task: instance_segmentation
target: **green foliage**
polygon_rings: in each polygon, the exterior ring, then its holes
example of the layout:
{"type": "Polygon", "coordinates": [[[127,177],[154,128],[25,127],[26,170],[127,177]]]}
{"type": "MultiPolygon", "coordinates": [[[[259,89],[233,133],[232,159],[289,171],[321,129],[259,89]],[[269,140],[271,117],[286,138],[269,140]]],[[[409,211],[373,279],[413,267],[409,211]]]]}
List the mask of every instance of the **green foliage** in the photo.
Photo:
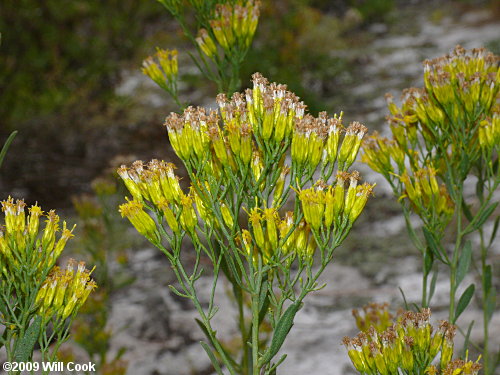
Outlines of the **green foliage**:
{"type": "Polygon", "coordinates": [[[394,8],[395,4],[395,0],[350,0],[351,5],[359,11],[363,17],[363,20],[368,22],[379,21],[384,20],[387,16],[394,8]]]}
{"type": "Polygon", "coordinates": [[[2,166],[3,162],[10,145],[15,137],[17,133],[17,131],[13,131],[9,136],[2,147],[2,148],[0,151],[0,167],[2,166]]]}
{"type": "Polygon", "coordinates": [[[309,1],[299,1],[277,0],[263,3],[261,13],[261,21],[255,37],[256,40],[242,67],[242,76],[248,76],[257,70],[276,81],[287,82],[288,87],[307,102],[311,113],[318,113],[330,104],[325,99],[325,95],[333,95],[329,88],[337,83],[341,84],[340,73],[348,74],[349,64],[345,58],[335,56],[333,51],[346,47],[345,34],[359,25],[361,19],[357,14],[341,12],[345,16],[340,16],[322,9],[319,4],[313,4],[309,1]]]}
{"type": "Polygon", "coordinates": [[[14,123],[56,111],[74,108],[94,100],[106,101],[109,97],[120,73],[121,60],[131,58],[135,49],[143,36],[144,24],[155,18],[160,6],[152,1],[120,0],[84,0],[66,1],[50,0],[44,1],[30,0],[8,1],[0,2],[0,31],[2,35],[2,44],[0,48],[0,117],[5,126],[11,127],[14,123]]]}

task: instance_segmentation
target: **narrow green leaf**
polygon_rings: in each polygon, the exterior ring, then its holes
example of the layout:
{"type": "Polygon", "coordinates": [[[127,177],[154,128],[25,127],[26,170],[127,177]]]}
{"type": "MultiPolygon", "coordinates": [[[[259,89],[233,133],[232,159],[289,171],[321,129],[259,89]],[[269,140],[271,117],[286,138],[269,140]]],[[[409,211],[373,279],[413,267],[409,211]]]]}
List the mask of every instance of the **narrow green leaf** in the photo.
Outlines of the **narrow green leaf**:
{"type": "Polygon", "coordinates": [[[485,307],[485,313],[486,321],[489,323],[491,319],[496,308],[496,291],[493,287],[486,296],[485,307]]]}
{"type": "Polygon", "coordinates": [[[213,366],[218,375],[223,375],[223,373],[217,360],[210,347],[204,341],[200,341],[200,343],[203,348],[207,354],[210,359],[213,366]]]}
{"type": "Polygon", "coordinates": [[[470,210],[469,205],[468,206],[464,199],[462,199],[462,206],[464,214],[468,221],[470,222],[473,220],[473,216],[470,210]]]}
{"type": "Polygon", "coordinates": [[[168,285],[169,288],[172,292],[173,293],[180,297],[189,299],[192,298],[188,295],[181,292],[176,288],[172,285],[168,285]]]}
{"type": "Polygon", "coordinates": [[[487,265],[484,270],[483,283],[483,287],[485,294],[488,294],[491,288],[492,284],[492,269],[491,265],[487,265]]]}
{"type": "Polygon", "coordinates": [[[445,264],[449,264],[449,262],[443,256],[443,251],[441,244],[435,239],[433,234],[429,230],[425,225],[423,229],[424,236],[428,245],[436,258],[445,264]]]}
{"type": "Polygon", "coordinates": [[[268,291],[268,283],[267,279],[263,280],[259,296],[259,324],[262,322],[265,317],[270,303],[268,291]]]}
{"type": "Polygon", "coordinates": [[[13,131],[9,136],[3,146],[0,152],[0,167],[1,167],[6,154],[9,147],[18,132],[17,131],[13,131]]]}
{"type": "Polygon", "coordinates": [[[406,299],[405,295],[401,287],[398,287],[399,290],[402,296],[404,304],[405,310],[409,310],[409,306],[406,299]]]}
{"type": "Polygon", "coordinates": [[[465,243],[465,244],[461,254],[460,253],[460,257],[457,270],[456,279],[456,284],[457,286],[462,282],[466,275],[469,269],[471,261],[472,255],[472,245],[470,240],[465,243]]]}
{"type": "Polygon", "coordinates": [[[480,228],[486,221],[494,211],[498,205],[499,203],[500,202],[497,202],[493,203],[484,210],[482,212],[475,223],[472,230],[476,230],[480,228]]]}
{"type": "Polygon", "coordinates": [[[454,317],[452,322],[453,324],[457,321],[458,317],[462,314],[465,309],[469,304],[471,300],[475,290],[475,285],[471,284],[464,292],[460,298],[457,304],[454,317]]]}
{"type": "Polygon", "coordinates": [[[435,292],[437,279],[438,273],[437,269],[433,274],[430,285],[428,296],[428,300],[426,302],[428,307],[430,304],[430,302],[435,292]]]}
{"type": "Polygon", "coordinates": [[[428,246],[425,250],[424,253],[424,270],[423,268],[424,277],[427,277],[431,271],[434,262],[434,258],[433,253],[428,246]]]}
{"type": "Polygon", "coordinates": [[[462,181],[465,179],[469,172],[471,167],[470,159],[468,154],[467,153],[463,153],[463,157],[460,162],[459,168],[461,173],[460,177],[462,181]]]}
{"type": "Polygon", "coordinates": [[[495,238],[499,227],[500,221],[500,215],[498,215],[495,220],[492,233],[490,239],[488,246],[491,246],[495,238]]]}
{"type": "Polygon", "coordinates": [[[465,359],[466,355],[468,349],[470,338],[471,331],[475,322],[476,321],[471,321],[471,322],[468,327],[467,331],[464,338],[464,345],[463,345],[461,357],[465,359]]]}
{"type": "MultiPolygon", "coordinates": [[[[236,367],[237,365],[233,358],[230,356],[228,354],[224,349],[221,343],[214,337],[214,339],[213,339],[205,326],[203,322],[198,319],[195,319],[196,322],[201,329],[205,335],[205,337],[209,340],[213,347],[216,347],[215,343],[217,342],[222,349],[224,353],[223,353],[233,367],[236,367]]],[[[215,332],[214,331],[214,336],[215,336],[215,332]]]]}
{"type": "Polygon", "coordinates": [[[276,326],[271,343],[264,355],[259,361],[259,365],[262,366],[270,362],[278,352],[283,344],[289,332],[293,325],[294,318],[296,314],[302,306],[302,303],[298,303],[297,301],[290,305],[281,317],[276,326]]]}
{"type": "Polygon", "coordinates": [[[16,362],[26,362],[30,360],[36,343],[40,335],[40,331],[42,322],[42,317],[37,315],[26,331],[23,337],[21,337],[18,345],[16,349],[14,357],[16,362]]]}

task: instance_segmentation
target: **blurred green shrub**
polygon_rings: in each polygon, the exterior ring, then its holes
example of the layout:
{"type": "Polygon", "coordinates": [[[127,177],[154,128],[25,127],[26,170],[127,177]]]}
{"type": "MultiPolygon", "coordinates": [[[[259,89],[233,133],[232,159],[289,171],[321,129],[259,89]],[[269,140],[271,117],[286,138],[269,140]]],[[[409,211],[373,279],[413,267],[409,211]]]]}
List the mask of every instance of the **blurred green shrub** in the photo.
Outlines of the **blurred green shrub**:
{"type": "Polygon", "coordinates": [[[5,0],[0,2],[0,31],[2,35],[2,44],[0,48],[0,117],[4,126],[11,128],[13,123],[53,112],[75,108],[89,101],[102,102],[111,94],[113,86],[120,74],[120,61],[130,60],[138,45],[143,39],[146,27],[151,21],[163,16],[160,5],[153,1],[123,0],[62,0],[5,0]]]}
{"type": "Polygon", "coordinates": [[[394,9],[395,5],[395,0],[350,0],[351,5],[360,12],[365,22],[379,21],[384,19],[387,15],[390,12],[394,9]]]}
{"type": "Polygon", "coordinates": [[[307,103],[310,111],[315,113],[328,107],[327,103],[322,102],[321,98],[326,96],[328,90],[327,85],[339,82],[339,76],[348,70],[349,64],[345,58],[335,56],[334,51],[346,47],[345,34],[359,25],[361,21],[359,13],[351,11],[345,2],[343,7],[339,8],[337,4],[333,7],[318,1],[304,0],[277,0],[270,2],[263,2],[261,10],[261,19],[254,44],[248,55],[242,69],[242,76],[248,76],[257,70],[276,81],[287,82],[287,86],[307,103]]]}

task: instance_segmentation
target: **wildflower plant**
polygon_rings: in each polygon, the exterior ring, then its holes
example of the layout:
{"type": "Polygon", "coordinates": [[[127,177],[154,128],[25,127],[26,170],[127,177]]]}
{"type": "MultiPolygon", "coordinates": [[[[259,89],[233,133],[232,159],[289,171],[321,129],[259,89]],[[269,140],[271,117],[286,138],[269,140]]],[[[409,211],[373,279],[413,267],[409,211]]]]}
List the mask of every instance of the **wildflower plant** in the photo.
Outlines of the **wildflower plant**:
{"type": "Polygon", "coordinates": [[[373,169],[382,174],[389,183],[402,206],[411,239],[423,256],[423,270],[422,307],[429,307],[434,292],[438,269],[435,259],[448,269],[450,283],[449,306],[449,321],[454,324],[470,302],[475,290],[475,284],[470,284],[459,298],[456,293],[472,265],[479,270],[482,290],[484,341],[482,345],[485,373],[492,374],[500,359],[490,361],[488,342],[488,326],[496,307],[496,293],[492,282],[493,268],[489,250],[494,242],[499,224],[499,216],[494,214],[498,204],[494,195],[500,182],[498,157],[500,142],[500,58],[483,49],[465,50],[459,46],[449,55],[424,62],[424,89],[411,88],[403,92],[401,106],[397,106],[389,94],[387,98],[391,114],[388,118],[392,135],[391,140],[375,134],[369,137],[364,146],[363,160],[373,169]],[[423,236],[418,236],[418,230],[409,218],[413,212],[421,219],[423,236]],[[484,225],[492,216],[494,222],[491,237],[486,238],[484,225]],[[470,235],[477,232],[480,242],[477,251],[473,251],[470,235]],[[471,196],[465,192],[466,183],[476,180],[475,193],[471,196]],[[454,239],[452,250],[448,250],[446,235],[454,239]],[[429,284],[428,279],[434,269],[434,274],[429,284]]]}
{"type": "Polygon", "coordinates": [[[230,100],[222,93],[217,98],[219,111],[188,107],[181,116],[172,112],[165,122],[172,147],[184,164],[190,181],[189,189],[185,191],[181,186],[172,163],[154,160],[146,164],[137,160],[130,167],[122,166],[118,172],[133,197],[119,207],[123,216],[128,218],[135,228],[166,255],[178,280],[178,286],[169,286],[173,292],[192,301],[199,315],[198,322],[209,342],[201,342],[219,375],[223,365],[230,374],[273,374],[286,356],[276,357],[306,296],[324,286],[317,283],[320,275],[331,261],[335,250],[344,240],[363,209],[374,185],[358,183],[360,173],[348,171],[358,152],[366,127],[356,122],[343,129],[342,115],[331,118],[322,112],[317,118],[305,113],[305,105],[283,85],[271,84],[257,72],[253,77],[253,89],[248,89],[245,94],[235,93],[230,100]],[[221,275],[229,282],[237,308],[241,347],[239,353],[230,352],[218,336],[211,322],[217,311],[214,292],[221,275]],[[202,305],[196,283],[205,271],[203,257],[209,258],[213,275],[208,305],[202,305]],[[182,244],[186,234],[194,244],[195,265],[184,264],[182,244]],[[270,325],[272,333],[268,336],[265,332],[270,325]]]}
{"type": "Polygon", "coordinates": [[[372,326],[361,332],[354,338],[344,337],[343,342],[347,350],[349,357],[355,368],[360,374],[379,375],[395,375],[399,374],[416,375],[424,374],[435,375],[456,375],[460,374],[477,375],[481,367],[480,363],[459,359],[453,360],[454,340],[456,327],[447,321],[440,321],[439,326],[436,330],[430,323],[430,317],[431,313],[429,308],[425,308],[420,312],[405,311],[399,314],[395,323],[382,330],[372,326]]]}
{"type": "Polygon", "coordinates": [[[73,228],[69,229],[64,221],[60,227],[58,215],[52,210],[45,214],[38,205],[33,205],[26,213],[24,200],[14,201],[11,197],[1,202],[4,219],[3,224],[0,228],[0,323],[4,328],[3,334],[0,338],[0,345],[5,347],[8,361],[25,362],[31,360],[34,347],[38,342],[43,360],[55,360],[59,346],[68,339],[69,328],[77,313],[96,286],[83,262],[77,263],[71,259],[63,270],[56,263],[72,234],[73,228]],[[41,230],[40,223],[43,216],[47,217],[45,227],[41,230]]]}
{"type": "MultiPolygon", "coordinates": [[[[219,91],[231,94],[240,87],[240,68],[251,45],[258,23],[260,2],[256,0],[211,0],[207,1],[191,0],[185,2],[178,0],[158,0],[179,23],[185,35],[191,42],[196,50],[196,54],[189,54],[202,74],[208,79],[216,83],[219,91]],[[194,26],[188,23],[190,12],[194,12],[194,26]]],[[[177,84],[178,78],[178,71],[177,50],[158,49],[156,54],[144,60],[142,71],[163,89],[169,93],[181,108],[183,104],[179,101],[177,84]]]]}

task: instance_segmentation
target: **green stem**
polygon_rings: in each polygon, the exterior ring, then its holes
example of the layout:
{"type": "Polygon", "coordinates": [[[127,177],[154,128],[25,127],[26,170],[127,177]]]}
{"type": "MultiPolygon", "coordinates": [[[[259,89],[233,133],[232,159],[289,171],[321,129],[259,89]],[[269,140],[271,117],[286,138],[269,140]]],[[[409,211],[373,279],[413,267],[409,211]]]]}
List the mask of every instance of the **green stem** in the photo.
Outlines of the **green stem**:
{"type": "Polygon", "coordinates": [[[256,292],[252,294],[252,375],[259,375],[260,371],[258,362],[259,356],[259,294],[260,293],[256,292]]]}
{"type": "Polygon", "coordinates": [[[247,346],[247,334],[245,324],[244,310],[243,299],[242,295],[243,291],[240,288],[240,295],[236,297],[238,305],[239,331],[240,329],[242,344],[242,353],[241,370],[243,375],[248,375],[248,364],[249,362],[247,346]]]}
{"type": "Polygon", "coordinates": [[[425,270],[425,258],[423,258],[423,267],[424,273],[423,271],[422,294],[422,300],[421,302],[422,308],[426,308],[428,307],[427,294],[427,285],[428,277],[429,273],[426,273],[425,270]]]}
{"type": "Polygon", "coordinates": [[[481,227],[479,230],[480,237],[481,257],[481,264],[482,270],[481,274],[483,295],[482,301],[483,321],[483,331],[484,335],[483,340],[483,348],[482,353],[484,373],[486,375],[490,375],[489,350],[489,330],[488,313],[486,307],[488,300],[488,294],[486,288],[486,278],[487,256],[488,249],[485,245],[484,240],[484,233],[481,227]]]}
{"type": "Polygon", "coordinates": [[[462,221],[463,209],[462,204],[463,182],[461,182],[455,195],[456,199],[456,215],[457,225],[456,223],[457,236],[456,240],[450,265],[450,291],[449,322],[456,323],[455,315],[455,311],[456,307],[455,305],[456,291],[458,286],[456,283],[456,277],[459,258],[461,244],[462,244],[463,235],[462,226],[462,221]]]}

